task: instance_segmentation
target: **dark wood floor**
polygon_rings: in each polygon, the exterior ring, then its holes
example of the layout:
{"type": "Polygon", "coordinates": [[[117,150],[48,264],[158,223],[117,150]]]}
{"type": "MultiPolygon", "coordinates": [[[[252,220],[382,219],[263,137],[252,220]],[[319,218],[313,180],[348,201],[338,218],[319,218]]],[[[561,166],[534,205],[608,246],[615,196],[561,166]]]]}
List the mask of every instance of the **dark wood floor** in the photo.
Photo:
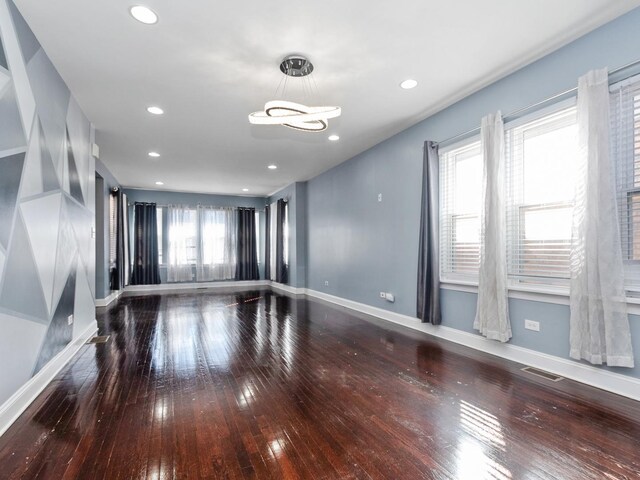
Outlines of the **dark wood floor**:
{"type": "Polygon", "coordinates": [[[640,403],[565,380],[557,384],[520,371],[521,366],[321,303],[257,291],[234,294],[215,294],[200,292],[123,298],[110,311],[99,313],[100,333],[113,335],[107,344],[84,346],[80,353],[0,440],[0,478],[87,479],[260,478],[336,479],[341,478],[412,479],[640,479],[640,403]]]}

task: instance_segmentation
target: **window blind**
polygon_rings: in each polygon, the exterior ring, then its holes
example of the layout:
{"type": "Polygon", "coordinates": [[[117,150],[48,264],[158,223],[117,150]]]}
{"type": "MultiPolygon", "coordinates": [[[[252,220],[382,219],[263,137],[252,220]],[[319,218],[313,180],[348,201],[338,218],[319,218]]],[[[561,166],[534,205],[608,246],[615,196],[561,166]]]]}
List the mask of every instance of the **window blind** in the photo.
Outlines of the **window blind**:
{"type": "Polygon", "coordinates": [[[440,243],[441,277],[443,281],[468,280],[477,280],[479,265],[480,243],[480,216],[482,196],[482,177],[483,167],[480,141],[472,140],[460,146],[440,152],[440,243]]]}
{"type": "Polygon", "coordinates": [[[611,101],[611,150],[616,165],[616,182],[621,242],[623,259],[625,266],[625,284],[628,290],[640,293],[640,79],[636,77],[612,86],[611,101]]]}
{"type": "Polygon", "coordinates": [[[577,138],[576,107],[570,107],[514,127],[506,129],[505,153],[507,234],[507,250],[508,273],[512,283],[567,284],[570,275],[569,260],[570,252],[574,190],[577,171],[577,138]]]}

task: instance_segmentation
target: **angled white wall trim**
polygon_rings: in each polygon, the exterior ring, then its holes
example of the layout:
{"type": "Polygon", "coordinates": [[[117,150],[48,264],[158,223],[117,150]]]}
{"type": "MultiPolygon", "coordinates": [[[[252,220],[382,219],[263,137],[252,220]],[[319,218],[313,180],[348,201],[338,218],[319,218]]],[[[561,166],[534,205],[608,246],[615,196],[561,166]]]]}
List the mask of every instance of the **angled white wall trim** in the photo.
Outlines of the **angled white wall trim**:
{"type": "Polygon", "coordinates": [[[592,386],[636,400],[640,401],[640,379],[615,373],[610,371],[513,345],[489,340],[481,336],[444,326],[437,326],[421,323],[418,319],[328,294],[308,289],[294,289],[298,293],[305,293],[309,296],[316,298],[417,330],[462,345],[519,363],[535,367],[592,386]]]}
{"type": "Polygon", "coordinates": [[[88,339],[92,337],[97,330],[97,322],[94,320],[78,337],[77,339],[70,343],[50,361],[34,376],[9,398],[5,403],[0,406],[0,437],[8,429],[56,376],[62,370],[88,339]]]}

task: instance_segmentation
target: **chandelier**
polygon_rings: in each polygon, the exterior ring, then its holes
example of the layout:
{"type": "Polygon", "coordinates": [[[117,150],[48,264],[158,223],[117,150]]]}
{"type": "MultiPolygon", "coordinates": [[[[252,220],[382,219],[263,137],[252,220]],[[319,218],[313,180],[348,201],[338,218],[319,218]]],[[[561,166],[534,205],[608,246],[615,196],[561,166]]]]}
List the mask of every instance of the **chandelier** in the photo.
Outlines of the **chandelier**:
{"type": "MultiPolygon", "coordinates": [[[[335,118],[341,115],[341,108],[334,106],[310,106],[283,100],[274,100],[266,103],[263,111],[254,112],[249,115],[249,122],[258,125],[280,125],[297,130],[312,132],[320,132],[327,129],[329,119],[335,118]]],[[[289,77],[308,77],[313,72],[314,66],[307,58],[297,55],[292,55],[285,58],[280,65],[281,72],[285,75],[284,80],[283,95],[289,77]]],[[[306,86],[308,91],[312,91],[310,81],[306,86]]]]}

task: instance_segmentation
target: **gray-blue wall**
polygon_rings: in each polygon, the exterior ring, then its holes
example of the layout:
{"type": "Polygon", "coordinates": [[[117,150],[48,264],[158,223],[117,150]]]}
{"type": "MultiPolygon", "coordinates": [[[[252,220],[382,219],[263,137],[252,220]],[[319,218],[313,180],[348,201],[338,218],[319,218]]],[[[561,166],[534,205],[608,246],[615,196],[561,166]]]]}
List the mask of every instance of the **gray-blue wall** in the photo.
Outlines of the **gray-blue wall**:
{"type": "MultiPolygon", "coordinates": [[[[506,114],[576,86],[578,77],[591,69],[607,66],[612,69],[631,63],[640,57],[640,8],[629,13],[472,95],[346,162],[307,182],[307,288],[319,291],[415,317],[418,234],[420,205],[423,141],[442,140],[477,127],[483,115],[500,110],[506,114]],[[392,304],[379,298],[380,290],[394,293],[397,301],[392,304]],[[377,201],[381,192],[382,202],[377,201]]],[[[511,299],[510,304],[514,335],[513,344],[565,358],[568,357],[568,308],[564,306],[511,299]],[[524,317],[541,321],[541,332],[537,333],[523,330],[524,317]]],[[[444,290],[441,294],[444,325],[471,332],[476,300],[475,294],[444,290]]],[[[614,369],[619,373],[640,376],[640,317],[630,316],[637,366],[633,369],[614,369]]]]}
{"type": "Polygon", "coordinates": [[[270,204],[282,198],[287,200],[289,211],[289,274],[288,285],[295,287],[306,287],[307,241],[307,210],[306,206],[307,198],[307,182],[298,182],[289,185],[276,193],[269,197],[268,202],[270,204]]]}
{"type": "Polygon", "coordinates": [[[95,320],[95,247],[92,231],[94,224],[94,159],[89,153],[94,134],[89,122],[12,1],[0,0],[0,83],[4,88],[0,92],[0,405],[4,402],[70,343],[89,331],[95,320]],[[69,315],[74,315],[73,325],[67,325],[69,315]]]}

